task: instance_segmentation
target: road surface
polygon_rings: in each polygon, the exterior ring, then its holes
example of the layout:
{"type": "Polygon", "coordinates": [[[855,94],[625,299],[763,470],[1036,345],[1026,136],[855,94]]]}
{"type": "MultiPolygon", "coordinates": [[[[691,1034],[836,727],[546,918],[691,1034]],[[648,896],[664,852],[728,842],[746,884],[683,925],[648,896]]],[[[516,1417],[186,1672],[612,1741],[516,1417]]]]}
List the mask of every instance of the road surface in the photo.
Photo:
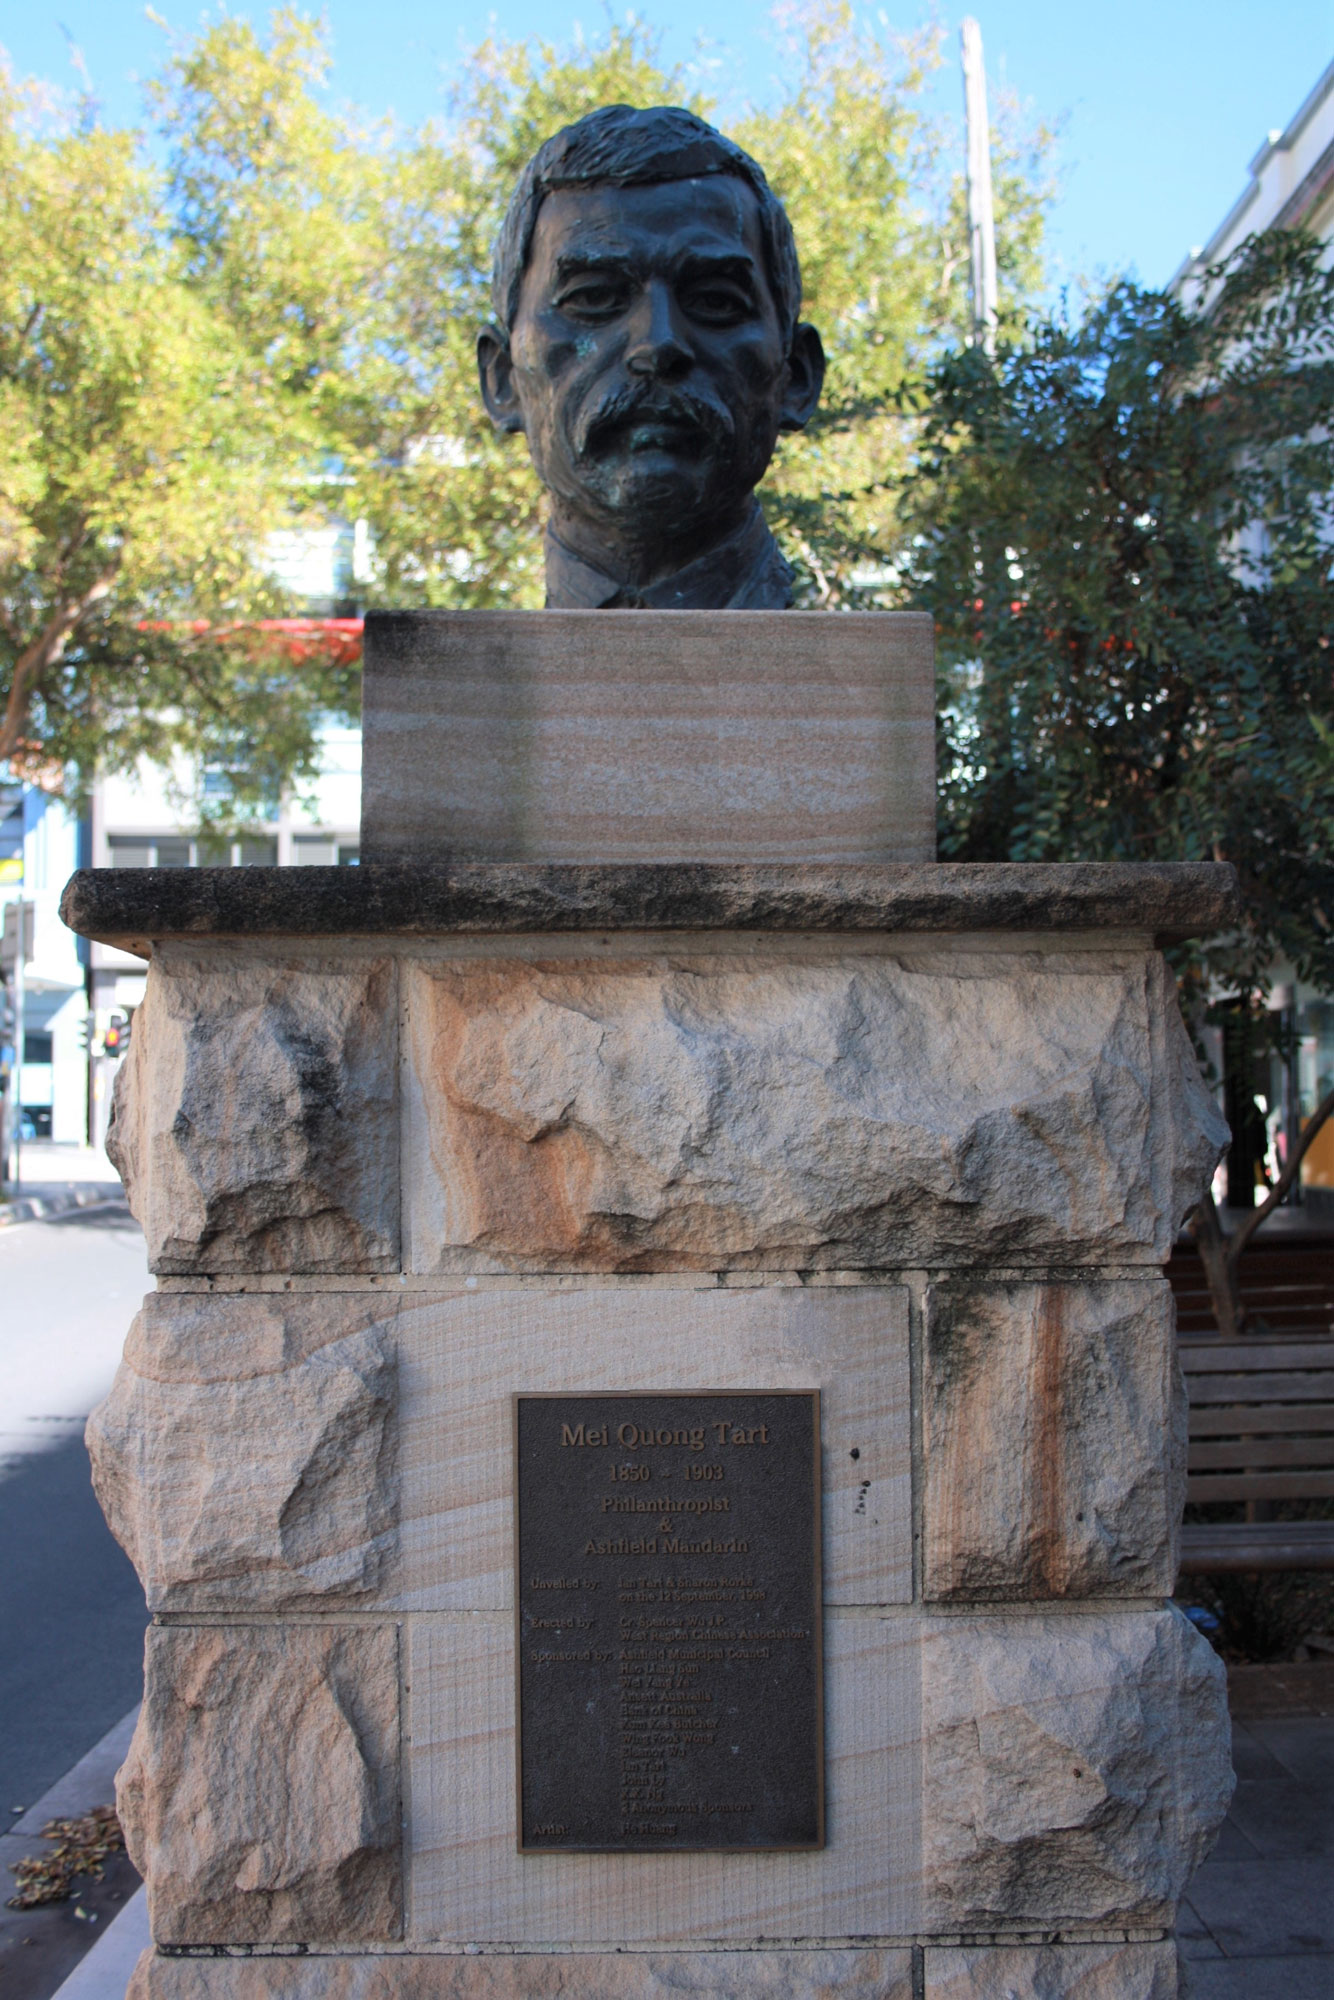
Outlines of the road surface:
{"type": "Polygon", "coordinates": [[[0,1229],[0,1826],[54,1784],[138,1699],[146,1615],[141,1591],[130,1564],[110,1535],[93,1496],[82,1432],[87,1415],[109,1388],[128,1326],[141,1297],[151,1286],[142,1237],[122,1205],[0,1229]]]}

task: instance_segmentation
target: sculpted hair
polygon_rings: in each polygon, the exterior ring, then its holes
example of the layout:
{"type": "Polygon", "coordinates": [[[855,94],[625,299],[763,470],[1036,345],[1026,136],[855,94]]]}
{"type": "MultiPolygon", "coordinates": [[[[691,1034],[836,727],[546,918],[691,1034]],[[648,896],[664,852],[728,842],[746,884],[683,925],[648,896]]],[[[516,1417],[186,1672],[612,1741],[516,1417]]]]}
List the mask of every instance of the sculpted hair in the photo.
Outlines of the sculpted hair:
{"type": "Polygon", "coordinates": [[[496,244],[492,285],[495,318],[508,331],[514,324],[522,278],[529,259],[538,212],[547,194],[552,190],[603,185],[630,186],[725,174],[744,181],[756,194],[768,279],[789,339],[795,327],[801,304],[801,278],[792,226],[757,162],[721,133],[686,108],[661,106],[640,110],[623,105],[601,107],[545,141],[523,170],[505,215],[496,244]]]}

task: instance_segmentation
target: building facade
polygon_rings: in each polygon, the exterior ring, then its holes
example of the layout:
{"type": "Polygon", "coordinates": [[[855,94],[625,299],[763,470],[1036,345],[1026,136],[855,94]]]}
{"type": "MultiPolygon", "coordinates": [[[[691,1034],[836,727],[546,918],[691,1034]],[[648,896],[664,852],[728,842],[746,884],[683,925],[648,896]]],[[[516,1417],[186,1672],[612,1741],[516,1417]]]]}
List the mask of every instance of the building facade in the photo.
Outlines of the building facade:
{"type": "Polygon", "coordinates": [[[1206,243],[1193,249],[1176,272],[1169,289],[1189,301],[1197,297],[1207,268],[1226,259],[1249,237],[1272,228],[1304,228],[1326,243],[1334,241],[1334,65],[1332,61],[1285,129],[1271,131],[1249,164],[1247,185],[1206,243]]]}
{"type": "MultiPolygon", "coordinates": [[[[142,761],[134,773],[102,777],[79,813],[31,784],[0,781],[0,908],[19,901],[34,906],[33,954],[24,970],[22,1050],[18,1047],[14,1021],[15,980],[7,974],[0,1032],[0,1076],[7,1076],[6,1103],[27,1137],[100,1145],[105,1137],[115,1072],[129,1040],[147,977],[143,961],[109,947],[76,939],[59,920],[59,901],[64,884],[77,867],[133,867],[354,865],[357,861],[360,817],[360,730],[332,720],[321,728],[318,776],[308,790],[284,796],[271,817],[249,825],[234,839],[202,835],[186,801],[214,790],[209,774],[142,761]]],[[[341,643],[360,643],[353,594],[367,576],[370,557],[365,525],[334,523],[327,528],[274,537],[271,568],[309,620],[328,624],[341,643]]]]}

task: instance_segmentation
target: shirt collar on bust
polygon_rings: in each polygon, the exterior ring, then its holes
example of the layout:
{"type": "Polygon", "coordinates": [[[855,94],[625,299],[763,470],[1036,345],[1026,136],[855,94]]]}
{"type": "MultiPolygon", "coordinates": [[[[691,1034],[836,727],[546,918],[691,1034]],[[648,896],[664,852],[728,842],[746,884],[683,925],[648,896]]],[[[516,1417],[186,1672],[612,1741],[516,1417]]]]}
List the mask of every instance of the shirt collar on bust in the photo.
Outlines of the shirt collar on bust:
{"type": "Polygon", "coordinates": [[[757,501],[740,529],[676,573],[643,588],[623,585],[574,553],[548,529],[545,543],[546,607],[564,609],[787,609],[792,603],[792,573],[771,534],[757,501]]]}

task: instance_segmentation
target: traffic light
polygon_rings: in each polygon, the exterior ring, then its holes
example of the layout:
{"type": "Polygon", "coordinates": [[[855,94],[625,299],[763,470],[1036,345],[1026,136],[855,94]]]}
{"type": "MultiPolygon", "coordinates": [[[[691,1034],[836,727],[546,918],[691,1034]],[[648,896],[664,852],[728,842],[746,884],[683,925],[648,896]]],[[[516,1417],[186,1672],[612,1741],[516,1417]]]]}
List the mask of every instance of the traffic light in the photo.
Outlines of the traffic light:
{"type": "Polygon", "coordinates": [[[77,1026],[77,1045],[81,1052],[87,1053],[92,1049],[96,1027],[95,1015],[88,1013],[81,1017],[77,1026]]]}
{"type": "Polygon", "coordinates": [[[129,1043],[129,1022],[124,1014],[114,1013],[110,1018],[103,1040],[104,1052],[110,1056],[120,1056],[129,1043]]]}

